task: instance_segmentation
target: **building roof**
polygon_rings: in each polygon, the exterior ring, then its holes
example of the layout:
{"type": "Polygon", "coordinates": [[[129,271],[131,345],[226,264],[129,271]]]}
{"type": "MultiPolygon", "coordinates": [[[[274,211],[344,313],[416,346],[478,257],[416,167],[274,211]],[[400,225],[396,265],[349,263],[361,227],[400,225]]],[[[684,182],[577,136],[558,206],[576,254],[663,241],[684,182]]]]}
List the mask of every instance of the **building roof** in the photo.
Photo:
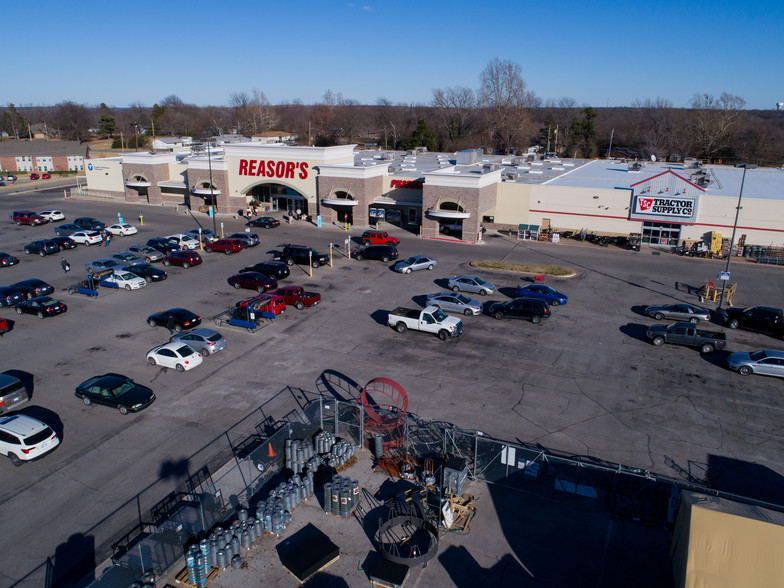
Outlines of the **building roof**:
{"type": "Polygon", "coordinates": [[[0,156],[9,157],[32,156],[64,156],[73,155],[86,156],[89,146],[78,141],[49,141],[41,139],[42,140],[24,141],[0,141],[0,156]]]}

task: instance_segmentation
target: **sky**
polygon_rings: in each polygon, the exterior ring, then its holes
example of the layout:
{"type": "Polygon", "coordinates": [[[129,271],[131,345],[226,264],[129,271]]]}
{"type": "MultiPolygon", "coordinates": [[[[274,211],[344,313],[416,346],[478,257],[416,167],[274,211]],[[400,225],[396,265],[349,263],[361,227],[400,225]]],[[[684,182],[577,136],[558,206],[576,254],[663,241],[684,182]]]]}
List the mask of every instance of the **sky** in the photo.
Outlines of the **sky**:
{"type": "Polygon", "coordinates": [[[370,0],[350,2],[336,0],[185,2],[158,0],[57,2],[40,0],[34,4],[8,1],[3,10],[4,27],[2,41],[6,58],[0,89],[0,107],[53,105],[68,100],[91,106],[126,107],[134,102],[149,106],[171,95],[198,106],[228,105],[231,93],[262,90],[272,104],[320,102],[327,90],[362,104],[376,104],[380,97],[401,104],[430,104],[434,89],[453,87],[479,88],[479,74],[493,57],[519,64],[528,89],[545,101],[571,97],[579,106],[609,107],[630,106],[636,101],[667,99],[676,107],[688,107],[695,93],[718,96],[725,92],[744,98],[747,109],[773,109],[784,100],[784,61],[782,55],[784,4],[780,0],[736,1],[563,1],[370,0]]]}

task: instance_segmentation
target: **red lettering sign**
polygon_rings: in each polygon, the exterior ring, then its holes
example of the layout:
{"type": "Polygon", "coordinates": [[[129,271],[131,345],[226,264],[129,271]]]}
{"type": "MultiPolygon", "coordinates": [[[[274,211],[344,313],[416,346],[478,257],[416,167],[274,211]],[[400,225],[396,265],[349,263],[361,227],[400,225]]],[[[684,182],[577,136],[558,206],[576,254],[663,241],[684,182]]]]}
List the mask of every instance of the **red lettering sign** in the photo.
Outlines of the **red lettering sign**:
{"type": "Polygon", "coordinates": [[[240,159],[238,170],[238,174],[242,176],[260,176],[272,178],[290,179],[294,179],[296,170],[299,170],[298,178],[303,180],[308,178],[308,172],[309,166],[307,162],[299,162],[266,160],[252,160],[240,159]]]}
{"type": "Polygon", "coordinates": [[[390,187],[393,188],[403,188],[418,189],[422,189],[423,185],[423,180],[419,179],[417,180],[392,180],[390,187]]]}

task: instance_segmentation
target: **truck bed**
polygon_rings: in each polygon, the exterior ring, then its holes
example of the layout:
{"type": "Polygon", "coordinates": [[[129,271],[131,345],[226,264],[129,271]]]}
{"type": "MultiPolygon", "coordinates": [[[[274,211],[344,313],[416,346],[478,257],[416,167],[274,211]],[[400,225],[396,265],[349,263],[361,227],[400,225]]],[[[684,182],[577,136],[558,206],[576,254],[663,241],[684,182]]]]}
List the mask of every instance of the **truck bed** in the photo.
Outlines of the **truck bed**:
{"type": "Polygon", "coordinates": [[[390,316],[399,316],[418,320],[421,314],[421,310],[413,309],[409,309],[402,307],[397,307],[394,311],[390,312],[390,316]]]}

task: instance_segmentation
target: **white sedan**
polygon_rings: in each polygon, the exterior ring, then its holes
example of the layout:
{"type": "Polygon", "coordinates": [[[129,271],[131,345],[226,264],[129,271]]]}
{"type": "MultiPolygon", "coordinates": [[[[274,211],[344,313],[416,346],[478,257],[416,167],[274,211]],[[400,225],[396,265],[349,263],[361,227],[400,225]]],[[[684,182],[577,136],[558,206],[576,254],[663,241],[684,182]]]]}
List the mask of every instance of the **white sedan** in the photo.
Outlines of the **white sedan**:
{"type": "Polygon", "coordinates": [[[186,234],[173,234],[165,238],[176,243],[183,249],[195,250],[199,248],[199,243],[198,239],[186,234]]]}
{"type": "Polygon", "coordinates": [[[59,210],[47,210],[39,213],[39,215],[51,222],[59,221],[61,220],[65,220],[65,215],[59,210]]]}
{"type": "Polygon", "coordinates": [[[137,228],[127,223],[118,223],[106,227],[106,231],[113,235],[122,236],[126,236],[135,234],[138,232],[137,228]]]}
{"type": "Polygon", "coordinates": [[[186,344],[179,341],[174,341],[154,348],[147,353],[147,360],[149,364],[175,368],[179,372],[187,371],[194,368],[201,364],[203,360],[202,355],[186,344]]]}
{"type": "Polygon", "coordinates": [[[96,231],[77,231],[69,235],[70,238],[77,243],[88,245],[88,246],[93,244],[100,243],[103,239],[102,235],[96,231]]]}
{"type": "Polygon", "coordinates": [[[144,279],[128,271],[119,272],[115,271],[113,274],[101,280],[102,285],[106,285],[112,287],[122,288],[130,291],[131,290],[140,289],[147,286],[147,281],[144,279]]]}

